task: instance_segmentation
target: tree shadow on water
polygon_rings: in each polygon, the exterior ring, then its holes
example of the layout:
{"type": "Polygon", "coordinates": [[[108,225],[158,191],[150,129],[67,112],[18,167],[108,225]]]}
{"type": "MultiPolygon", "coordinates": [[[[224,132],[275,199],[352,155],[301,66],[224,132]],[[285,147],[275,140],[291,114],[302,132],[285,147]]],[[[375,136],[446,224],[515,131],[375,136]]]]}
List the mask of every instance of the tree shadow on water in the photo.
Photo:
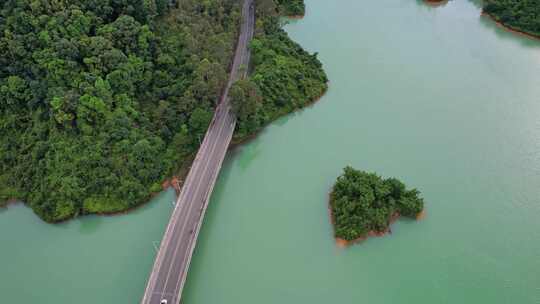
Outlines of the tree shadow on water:
{"type": "Polygon", "coordinates": [[[469,0],[470,2],[478,8],[481,9],[483,8],[483,4],[482,0],[469,0]]]}
{"type": "Polygon", "coordinates": [[[102,225],[104,220],[102,216],[91,215],[83,218],[79,220],[80,225],[79,226],[79,233],[83,235],[89,235],[93,234],[99,230],[102,225]]]}
{"type": "Polygon", "coordinates": [[[8,206],[1,206],[0,209],[0,214],[4,213],[8,211],[8,206]]]}
{"type": "Polygon", "coordinates": [[[235,158],[238,165],[243,171],[247,169],[254,160],[259,156],[261,152],[260,145],[260,140],[257,138],[253,138],[237,147],[230,152],[230,157],[235,158]]]}

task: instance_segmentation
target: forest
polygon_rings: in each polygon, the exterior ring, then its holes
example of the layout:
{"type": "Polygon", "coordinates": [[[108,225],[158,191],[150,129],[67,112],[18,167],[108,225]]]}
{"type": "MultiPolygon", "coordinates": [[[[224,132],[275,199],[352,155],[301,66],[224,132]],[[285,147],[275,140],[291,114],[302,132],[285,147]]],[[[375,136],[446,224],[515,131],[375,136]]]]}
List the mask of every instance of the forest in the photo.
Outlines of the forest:
{"type": "Polygon", "coordinates": [[[330,195],[330,207],[335,237],[349,241],[364,237],[370,232],[384,233],[388,230],[393,218],[400,216],[415,218],[423,211],[424,203],[419,191],[415,189],[408,190],[402,182],[395,178],[384,179],[375,174],[357,170],[351,167],[345,167],[342,175],[338,177],[330,195]]]}
{"type": "Polygon", "coordinates": [[[305,14],[305,5],[304,0],[276,0],[276,3],[279,8],[280,12],[284,15],[291,16],[304,16],[305,14]]]}
{"type": "Polygon", "coordinates": [[[193,154],[212,117],[214,105],[227,78],[227,70],[235,43],[240,17],[239,2],[230,0],[184,0],[170,8],[167,0],[75,0],[63,1],[41,0],[9,0],[2,3],[0,9],[0,166],[0,202],[14,197],[25,202],[43,219],[51,222],[63,220],[80,214],[116,212],[133,207],[149,199],[150,194],[161,189],[161,182],[193,154]]]}
{"type": "Polygon", "coordinates": [[[540,37],[540,0],[485,0],[483,10],[497,21],[513,29],[539,37],[540,37]]]}
{"type": "Polygon", "coordinates": [[[328,79],[316,54],[311,54],[307,52],[298,44],[290,39],[288,35],[283,29],[279,18],[283,15],[288,15],[289,11],[271,0],[259,0],[257,8],[257,22],[255,36],[250,46],[252,54],[252,69],[249,78],[234,84],[231,90],[231,100],[238,118],[238,123],[235,138],[241,139],[258,131],[269,123],[279,117],[304,107],[315,101],[326,92],[328,79]]]}
{"type": "MultiPolygon", "coordinates": [[[[26,202],[42,220],[56,222],[84,214],[121,212],[146,202],[153,193],[160,191],[162,182],[189,164],[203,137],[213,114],[215,104],[226,82],[240,21],[240,0],[186,0],[170,2],[166,0],[6,0],[0,6],[0,163],[0,204],[14,198],[26,202]]],[[[238,137],[248,136],[273,119],[306,104],[326,89],[326,77],[316,57],[305,52],[280,28],[279,14],[293,14],[287,0],[258,0],[257,36],[252,45],[254,56],[251,78],[237,83],[231,91],[234,107],[239,117],[238,137]]]]}

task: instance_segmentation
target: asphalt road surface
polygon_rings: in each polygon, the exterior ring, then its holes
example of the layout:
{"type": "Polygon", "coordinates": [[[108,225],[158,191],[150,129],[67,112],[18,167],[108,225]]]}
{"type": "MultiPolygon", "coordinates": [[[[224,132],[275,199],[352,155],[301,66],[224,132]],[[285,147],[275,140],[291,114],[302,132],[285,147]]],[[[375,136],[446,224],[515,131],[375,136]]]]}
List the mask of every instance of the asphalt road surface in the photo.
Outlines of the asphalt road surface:
{"type": "Polygon", "coordinates": [[[209,200],[211,194],[233,134],[237,120],[232,113],[228,95],[230,87],[234,81],[246,76],[246,69],[240,68],[249,64],[250,56],[248,46],[254,32],[255,16],[253,0],[245,0],[242,9],[242,22],[235,55],[227,85],[217,107],[212,121],[184,184],[163,238],[141,303],[146,304],[159,304],[163,300],[167,300],[167,304],[180,303],[182,291],[186,278],[198,235],[209,200]]]}

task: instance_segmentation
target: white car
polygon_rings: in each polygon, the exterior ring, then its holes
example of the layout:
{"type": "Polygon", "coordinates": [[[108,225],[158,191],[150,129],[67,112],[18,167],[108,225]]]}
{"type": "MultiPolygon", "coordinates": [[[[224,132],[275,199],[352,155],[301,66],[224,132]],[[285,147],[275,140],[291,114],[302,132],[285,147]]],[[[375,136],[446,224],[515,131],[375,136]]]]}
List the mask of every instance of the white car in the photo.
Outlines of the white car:
{"type": "Polygon", "coordinates": [[[166,299],[162,299],[160,303],[161,304],[167,304],[168,303],[166,299]]]}

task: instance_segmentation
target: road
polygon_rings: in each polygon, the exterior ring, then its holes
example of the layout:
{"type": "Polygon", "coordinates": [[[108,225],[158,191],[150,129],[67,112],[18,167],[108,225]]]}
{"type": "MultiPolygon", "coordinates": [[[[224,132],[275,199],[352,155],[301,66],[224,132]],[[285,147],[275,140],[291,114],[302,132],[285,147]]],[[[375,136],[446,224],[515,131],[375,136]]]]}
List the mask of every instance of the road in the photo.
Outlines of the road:
{"type": "Polygon", "coordinates": [[[141,304],[158,304],[163,300],[167,300],[168,304],[180,303],[182,291],[186,280],[192,256],[210,197],[236,126],[236,119],[232,113],[228,95],[231,85],[237,80],[246,76],[247,70],[240,67],[249,65],[250,55],[248,47],[249,42],[253,36],[255,20],[255,16],[253,0],[244,0],[242,11],[242,17],[241,28],[228,82],[220,99],[211,123],[186,179],[163,238],[152,269],[141,304]]]}

